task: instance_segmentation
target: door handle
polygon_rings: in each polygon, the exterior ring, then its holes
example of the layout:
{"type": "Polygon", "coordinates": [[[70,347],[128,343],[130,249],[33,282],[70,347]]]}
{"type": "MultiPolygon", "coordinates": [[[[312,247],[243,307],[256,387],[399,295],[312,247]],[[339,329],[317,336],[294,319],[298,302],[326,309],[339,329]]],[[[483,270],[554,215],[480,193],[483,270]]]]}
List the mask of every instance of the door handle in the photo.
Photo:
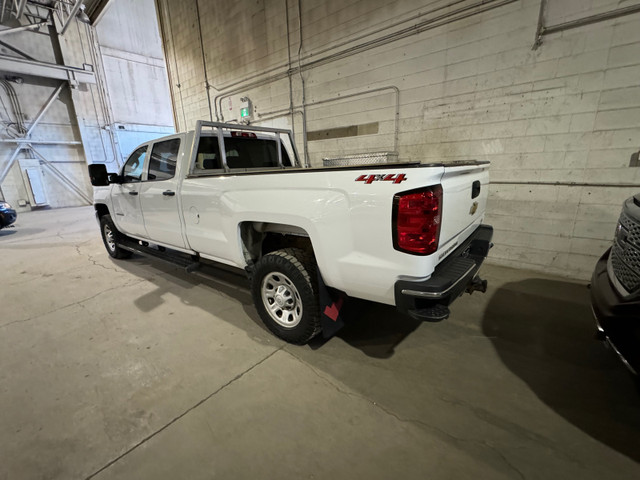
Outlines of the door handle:
{"type": "Polygon", "coordinates": [[[175,194],[175,192],[170,190],[167,190],[163,192],[163,195],[166,196],[174,196],[175,194]]]}
{"type": "Polygon", "coordinates": [[[138,192],[136,191],[129,191],[129,193],[128,191],[129,195],[134,195],[132,196],[138,195],[138,192]]]}

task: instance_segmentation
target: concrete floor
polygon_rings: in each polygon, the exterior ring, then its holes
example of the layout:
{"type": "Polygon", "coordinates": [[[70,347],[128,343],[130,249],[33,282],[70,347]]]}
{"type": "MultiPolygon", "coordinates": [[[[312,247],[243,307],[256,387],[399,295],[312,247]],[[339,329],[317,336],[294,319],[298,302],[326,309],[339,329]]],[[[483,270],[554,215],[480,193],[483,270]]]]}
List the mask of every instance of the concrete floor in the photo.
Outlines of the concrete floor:
{"type": "Polygon", "coordinates": [[[221,282],[203,280],[141,257],[113,262],[104,250],[91,207],[22,213],[15,228],[0,232],[0,479],[186,479],[391,478],[640,479],[640,395],[636,385],[612,353],[593,340],[594,327],[585,285],[535,273],[492,266],[482,267],[491,287],[488,293],[461,297],[453,307],[451,318],[439,324],[420,324],[399,315],[390,307],[363,302],[352,302],[353,321],[334,338],[302,347],[288,346],[268,333],[258,319],[243,278],[230,275],[221,282]]]}

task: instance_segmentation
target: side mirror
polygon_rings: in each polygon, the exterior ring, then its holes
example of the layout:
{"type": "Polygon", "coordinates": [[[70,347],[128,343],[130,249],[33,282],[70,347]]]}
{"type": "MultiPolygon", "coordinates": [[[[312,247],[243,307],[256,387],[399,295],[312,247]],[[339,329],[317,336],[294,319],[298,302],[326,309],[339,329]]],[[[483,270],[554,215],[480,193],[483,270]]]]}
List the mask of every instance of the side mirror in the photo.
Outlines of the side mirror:
{"type": "Polygon", "coordinates": [[[110,184],[122,184],[123,182],[123,177],[116,173],[109,173],[108,176],[108,180],[110,184]]]}
{"type": "Polygon", "coordinates": [[[88,166],[88,167],[91,184],[94,186],[105,186],[109,185],[109,178],[105,164],[92,164],[88,166]]]}

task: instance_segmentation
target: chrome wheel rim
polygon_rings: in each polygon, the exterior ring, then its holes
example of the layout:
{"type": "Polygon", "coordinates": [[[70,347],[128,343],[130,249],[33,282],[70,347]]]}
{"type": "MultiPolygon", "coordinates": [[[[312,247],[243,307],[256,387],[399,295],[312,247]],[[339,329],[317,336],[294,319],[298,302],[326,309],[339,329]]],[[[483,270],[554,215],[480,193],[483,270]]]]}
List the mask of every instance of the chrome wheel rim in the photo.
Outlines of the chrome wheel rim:
{"type": "Polygon", "coordinates": [[[104,233],[105,241],[110,251],[115,251],[116,246],[115,239],[113,232],[109,225],[105,225],[104,228],[104,233]]]}
{"type": "Polygon", "coordinates": [[[261,288],[261,292],[263,303],[267,311],[273,320],[279,325],[286,328],[292,328],[299,324],[302,318],[303,310],[302,301],[299,292],[291,280],[285,275],[279,272],[271,272],[264,277],[261,288]]]}

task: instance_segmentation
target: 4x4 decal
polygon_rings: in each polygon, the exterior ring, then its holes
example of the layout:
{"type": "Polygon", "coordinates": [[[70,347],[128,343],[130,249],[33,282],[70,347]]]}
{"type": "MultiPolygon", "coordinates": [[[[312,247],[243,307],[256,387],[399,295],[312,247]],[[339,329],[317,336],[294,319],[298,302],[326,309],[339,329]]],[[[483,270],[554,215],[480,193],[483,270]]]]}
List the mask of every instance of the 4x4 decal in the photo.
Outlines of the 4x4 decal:
{"type": "Polygon", "coordinates": [[[407,180],[406,175],[402,173],[403,174],[393,174],[361,175],[357,177],[355,181],[361,181],[366,184],[370,184],[376,181],[390,181],[394,183],[394,184],[398,184],[406,180],[407,180]]]}

